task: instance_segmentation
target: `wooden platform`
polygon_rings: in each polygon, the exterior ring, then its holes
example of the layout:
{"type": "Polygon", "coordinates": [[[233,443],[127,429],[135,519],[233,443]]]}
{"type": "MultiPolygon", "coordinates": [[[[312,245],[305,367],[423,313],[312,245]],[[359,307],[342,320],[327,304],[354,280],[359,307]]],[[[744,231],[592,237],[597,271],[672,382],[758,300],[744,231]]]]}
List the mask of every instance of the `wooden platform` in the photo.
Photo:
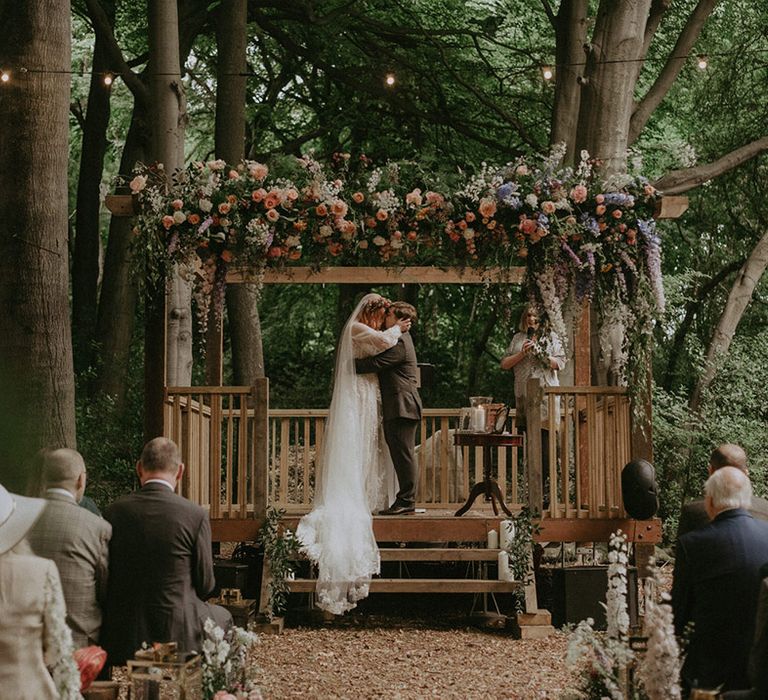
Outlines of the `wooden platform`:
{"type": "MultiPolygon", "coordinates": [[[[430,511],[426,513],[403,516],[375,516],[373,520],[374,533],[378,542],[487,542],[487,533],[492,529],[498,531],[500,522],[503,518],[481,510],[474,510],[458,518],[444,511],[430,511]]],[[[534,538],[540,542],[607,542],[611,534],[620,528],[626,535],[630,543],[655,544],[661,541],[661,521],[657,518],[645,521],[622,518],[565,518],[551,519],[544,517],[539,523],[540,531],[534,538]]],[[[213,540],[221,542],[255,541],[261,522],[256,519],[211,519],[213,540]]],[[[301,516],[297,514],[290,514],[283,519],[284,526],[295,531],[301,516]]]]}
{"type": "MultiPolygon", "coordinates": [[[[391,579],[373,578],[370,584],[370,593],[377,593],[509,593],[521,589],[523,584],[517,582],[477,579],[411,579],[407,578],[391,579]]],[[[291,592],[302,592],[309,593],[314,591],[317,582],[313,579],[297,579],[289,582],[291,592]]]]}

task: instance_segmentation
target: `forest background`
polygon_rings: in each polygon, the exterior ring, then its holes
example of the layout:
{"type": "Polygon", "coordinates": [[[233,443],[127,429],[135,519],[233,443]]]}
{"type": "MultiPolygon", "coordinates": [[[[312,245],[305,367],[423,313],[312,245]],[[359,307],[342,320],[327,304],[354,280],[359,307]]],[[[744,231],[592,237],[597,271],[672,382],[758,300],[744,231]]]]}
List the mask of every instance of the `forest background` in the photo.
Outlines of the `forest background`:
{"type": "MultiPolygon", "coordinates": [[[[611,29],[619,43],[632,18],[609,2],[526,0],[340,0],[291,2],[179,0],[179,53],[186,106],[184,160],[208,160],[219,154],[231,128],[221,86],[237,77],[245,107],[244,156],[257,160],[310,153],[322,161],[342,152],[377,162],[408,161],[447,177],[477,172],[484,162],[502,165],[522,155],[543,154],[570,133],[569,158],[581,143],[600,150],[600,133],[581,139],[585,116],[579,117],[577,74],[588,72],[589,40],[613,17],[611,29]],[[243,36],[244,69],[230,61],[243,36]],[[554,67],[554,80],[544,79],[543,67],[554,67]]],[[[768,122],[768,6],[746,0],[651,0],[618,5],[647,6],[643,60],[627,59],[622,66],[634,100],[628,122],[628,160],[645,175],[689,196],[691,209],[680,219],[660,222],[667,310],[653,333],[653,453],[667,534],[674,533],[681,499],[699,493],[711,447],[726,440],[741,443],[749,454],[755,491],[768,492],[768,229],[766,129],[768,122]]],[[[130,220],[111,218],[100,201],[118,173],[129,174],[135,162],[146,159],[149,125],[147,4],[114,0],[74,0],[71,9],[71,74],[59,78],[71,81],[69,132],[68,268],[77,445],[87,460],[91,495],[103,505],[133,486],[133,465],[142,445],[144,310],[132,262],[130,220]],[[105,73],[122,74],[106,87],[105,73]]],[[[250,292],[229,290],[225,326],[225,385],[263,373],[270,379],[270,404],[277,408],[323,408],[329,405],[336,337],[362,286],[266,285],[256,305],[250,292]]],[[[435,365],[435,383],[423,393],[427,407],[465,406],[471,394],[512,402],[512,377],[497,366],[513,333],[525,299],[517,286],[395,285],[374,290],[413,302],[422,316],[413,333],[420,361],[435,365]]],[[[0,8],[4,26],[33,17],[42,0],[30,0],[27,9],[0,8]]],[[[206,383],[198,342],[194,341],[193,383],[206,383]]],[[[606,90],[592,110],[608,110],[623,97],[606,90]]]]}

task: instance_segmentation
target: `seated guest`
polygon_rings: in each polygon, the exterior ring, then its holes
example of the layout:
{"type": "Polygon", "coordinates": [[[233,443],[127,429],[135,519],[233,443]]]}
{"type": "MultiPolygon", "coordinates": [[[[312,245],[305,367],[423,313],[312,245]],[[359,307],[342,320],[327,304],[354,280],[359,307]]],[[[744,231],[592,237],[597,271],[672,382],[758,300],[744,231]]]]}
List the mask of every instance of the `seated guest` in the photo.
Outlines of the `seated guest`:
{"type": "MultiPolygon", "coordinates": [[[[711,454],[708,467],[708,476],[712,475],[716,470],[726,466],[736,467],[748,475],[747,456],[743,448],[738,445],[726,443],[719,446],[711,454]]],[[[692,501],[683,505],[680,516],[677,535],[678,539],[686,533],[703,526],[709,523],[709,518],[705,506],[705,499],[701,498],[692,501]]],[[[768,520],[768,500],[752,495],[751,504],[747,508],[754,517],[761,520],[768,520]]]]}
{"type": "Polygon", "coordinates": [[[681,635],[688,624],[693,622],[693,630],[682,672],[683,681],[691,688],[734,690],[749,688],[747,665],[754,631],[761,566],[768,561],[768,523],[754,519],[748,511],[751,494],[751,485],[745,473],[736,467],[724,467],[714,471],[705,484],[705,504],[711,523],[682,536],[677,545],[672,593],[676,634],[681,635]]]}
{"type": "Polygon", "coordinates": [[[200,650],[204,620],[211,616],[220,627],[231,626],[231,616],[225,609],[203,602],[215,587],[210,524],[207,512],[174,492],[184,469],[177,447],[169,438],[155,438],[146,444],[136,468],[142,489],[118,500],[106,509],[105,517],[112,524],[113,532],[110,548],[110,572],[101,643],[107,652],[109,665],[121,665],[131,659],[144,642],[176,642],[180,651],[200,650]]]}
{"type": "Polygon", "coordinates": [[[108,551],[112,528],[108,522],[78,505],[86,485],[86,468],[82,457],[76,450],[62,448],[48,451],[44,458],[42,473],[43,484],[48,506],[28,535],[29,543],[36,554],[54,561],[59,572],[67,608],[67,623],[72,631],[75,647],[80,648],[98,643],[102,617],[101,609],[106,593],[108,570],[108,551]]]}
{"type": "Polygon", "coordinates": [[[65,605],[56,565],[52,561],[33,555],[23,538],[47,505],[43,499],[25,497],[10,493],[0,485],[0,697],[16,700],[70,700],[80,697],[80,675],[73,657],[72,637],[65,620],[65,605]]]}
{"type": "MultiPolygon", "coordinates": [[[[43,473],[46,457],[58,448],[43,447],[34,455],[31,462],[29,476],[26,488],[26,495],[32,497],[45,497],[45,490],[44,475],[43,473]]],[[[79,499],[79,505],[96,515],[101,516],[101,513],[95,501],[84,493],[79,499]]]]}

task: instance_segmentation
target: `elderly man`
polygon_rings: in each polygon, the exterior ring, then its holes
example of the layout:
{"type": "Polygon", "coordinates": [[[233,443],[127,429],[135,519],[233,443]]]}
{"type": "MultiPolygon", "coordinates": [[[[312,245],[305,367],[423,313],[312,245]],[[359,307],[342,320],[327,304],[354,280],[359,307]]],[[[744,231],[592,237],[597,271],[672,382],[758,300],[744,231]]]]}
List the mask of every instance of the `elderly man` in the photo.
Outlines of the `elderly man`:
{"type": "Polygon", "coordinates": [[[46,452],[41,473],[47,505],[42,515],[28,535],[29,542],[36,555],[53,560],[58,568],[67,609],[67,623],[71,630],[76,649],[98,643],[102,619],[102,606],[106,592],[108,569],[108,551],[112,528],[108,522],[78,505],[85,489],[86,471],[82,456],[76,450],[61,448],[46,452]]]}
{"type": "MultiPolygon", "coordinates": [[[[727,443],[719,446],[711,454],[708,467],[708,477],[719,469],[726,466],[736,467],[748,475],[747,456],[743,448],[736,444],[727,443]]],[[[700,498],[685,504],[681,511],[678,528],[678,539],[685,534],[709,523],[709,518],[705,506],[705,499],[700,498]]],[[[747,508],[755,518],[768,521],[768,500],[753,495],[750,504],[747,508]]]]}
{"type": "Polygon", "coordinates": [[[680,635],[689,623],[693,623],[693,630],[682,674],[687,686],[713,689],[722,686],[723,690],[749,689],[747,670],[750,648],[754,632],[761,568],[768,560],[768,523],[754,519],[748,511],[751,497],[751,485],[746,474],[738,468],[727,466],[715,471],[705,484],[705,506],[711,522],[703,527],[681,536],[677,547],[672,594],[676,633],[680,635]]]}
{"type": "Polygon", "coordinates": [[[105,515],[114,528],[110,549],[110,575],[101,645],[108,651],[110,665],[121,665],[132,658],[143,642],[176,642],[181,651],[200,650],[203,625],[208,616],[223,627],[231,626],[231,616],[225,609],[203,602],[215,586],[212,558],[211,532],[207,512],[175,493],[176,486],[184,471],[177,446],[167,438],[155,438],[146,444],[136,467],[142,489],[118,500],[107,509],[105,515]]]}

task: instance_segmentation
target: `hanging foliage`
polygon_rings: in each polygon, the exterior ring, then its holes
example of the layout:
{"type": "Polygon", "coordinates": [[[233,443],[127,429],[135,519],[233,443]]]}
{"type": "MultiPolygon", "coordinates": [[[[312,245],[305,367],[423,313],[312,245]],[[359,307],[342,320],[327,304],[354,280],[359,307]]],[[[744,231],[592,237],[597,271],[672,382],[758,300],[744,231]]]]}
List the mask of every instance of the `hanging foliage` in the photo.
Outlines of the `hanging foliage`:
{"type": "Polygon", "coordinates": [[[291,266],[419,265],[480,268],[526,266],[528,297],[541,307],[549,326],[567,344],[566,318],[576,319],[583,301],[593,301],[601,320],[603,348],[607,355],[612,336],[623,338],[610,358],[617,376],[622,377],[629,357],[644,358],[655,314],[664,308],[660,273],[660,244],[653,217],[658,194],[644,178],[624,174],[606,182],[596,177],[586,151],[577,169],[560,167],[563,151],[557,148],[546,159],[521,159],[499,168],[483,164],[477,175],[434,175],[409,162],[375,166],[364,156],[354,160],[347,154],[337,154],[325,165],[308,156],[283,158],[267,165],[247,160],[233,167],[220,160],[193,163],[173,175],[169,188],[161,166],[142,167],[128,185],[141,204],[137,233],[149,252],[150,274],[162,274],[172,262],[196,268],[198,309],[206,318],[210,302],[220,315],[227,269],[231,266],[258,268],[291,266]]]}

